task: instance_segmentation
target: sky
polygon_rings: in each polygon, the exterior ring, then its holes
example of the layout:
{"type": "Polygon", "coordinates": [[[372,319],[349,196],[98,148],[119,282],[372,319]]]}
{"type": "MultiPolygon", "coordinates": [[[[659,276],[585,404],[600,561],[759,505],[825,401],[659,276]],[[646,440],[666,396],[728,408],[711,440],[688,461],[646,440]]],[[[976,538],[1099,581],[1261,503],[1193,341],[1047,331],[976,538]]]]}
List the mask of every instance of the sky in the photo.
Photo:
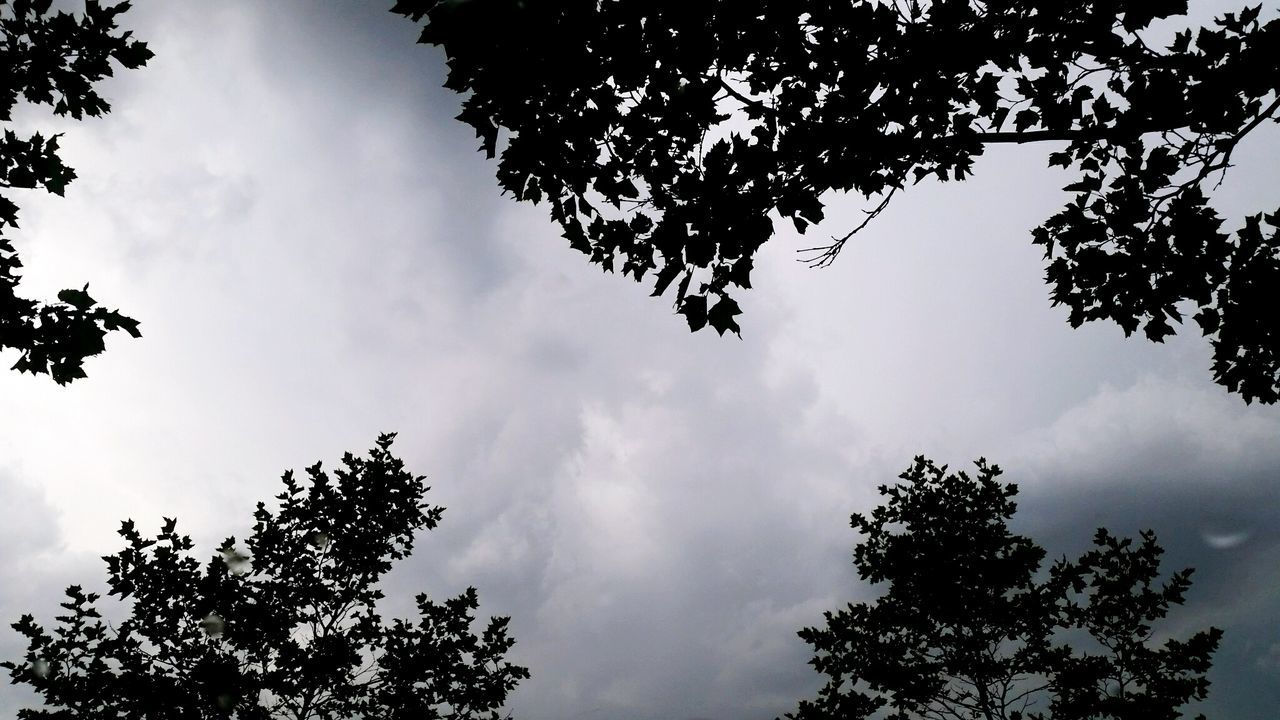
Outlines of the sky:
{"type": "MultiPolygon", "coordinates": [[[[876,486],[892,481],[920,453],[959,469],[985,455],[1022,488],[1015,526],[1057,555],[1082,552],[1098,526],[1126,536],[1148,527],[1159,535],[1168,568],[1197,568],[1188,602],[1164,627],[1174,637],[1214,624],[1226,631],[1203,712],[1232,720],[1274,718],[1280,689],[1280,408],[1249,406],[1210,381],[1210,346],[1192,330],[1158,346],[1104,323],[1071,330],[1064,309],[1050,307],[1041,256],[1029,233],[1064,202],[1064,176],[1046,168],[1045,148],[996,147],[980,160],[970,182],[916,186],[847,246],[833,267],[814,271],[796,260],[805,239],[782,234],[761,252],[753,290],[741,294],[743,338],[690,333],[667,299],[648,298],[648,287],[602,272],[568,247],[544,211],[503,197],[470,129],[455,121],[460,99],[444,89],[440,51],[415,44],[418,29],[377,2],[299,0],[142,3],[122,19],[157,55],[147,67],[104,84],[110,116],[76,124],[31,114],[17,123],[63,131],[64,157],[81,175],[64,197],[20,196],[24,289],[35,298],[89,282],[93,297],[142,321],[143,339],[110,336],[107,353],[88,362],[89,378],[60,388],[46,378],[0,372],[0,620],[30,612],[50,621],[66,584],[100,585],[123,518],[153,530],[171,516],[210,553],[226,534],[244,535],[255,504],[276,494],[281,472],[369,448],[380,432],[398,431],[395,449],[413,471],[427,475],[445,520],[387,580],[388,612],[408,611],[413,593],[445,597],[475,585],[483,613],[512,616],[513,659],[532,670],[507,707],[525,720],[769,719],[788,711],[819,687],[797,629],[821,623],[823,611],[871,596],[852,571],[850,515],[877,505],[876,486]]],[[[1280,135],[1272,125],[1250,137],[1215,198],[1229,218],[1275,209],[1280,135]]],[[[826,233],[858,220],[863,202],[834,198],[826,233]]],[[[1,687],[0,717],[31,699],[1,687]]],[[[17,634],[0,631],[0,655],[20,653],[17,634]]],[[[1201,14],[1236,6],[1216,0],[1194,7],[1201,14]]]]}

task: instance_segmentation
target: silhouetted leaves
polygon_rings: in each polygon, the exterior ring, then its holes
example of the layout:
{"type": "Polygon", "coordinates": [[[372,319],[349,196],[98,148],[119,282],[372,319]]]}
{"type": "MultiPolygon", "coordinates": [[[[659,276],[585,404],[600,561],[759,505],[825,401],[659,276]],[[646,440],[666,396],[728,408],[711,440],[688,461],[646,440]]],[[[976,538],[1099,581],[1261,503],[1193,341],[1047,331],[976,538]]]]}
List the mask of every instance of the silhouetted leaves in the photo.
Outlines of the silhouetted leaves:
{"type": "MultiPolygon", "coordinates": [[[[1225,232],[1203,189],[1226,171],[1238,142],[1280,109],[1280,21],[1261,22],[1259,6],[1225,14],[1208,27],[1183,30],[1167,48],[1153,47],[1139,34],[1154,21],[1186,14],[1187,2],[1010,0],[908,2],[788,0],[398,0],[392,10],[424,25],[420,41],[443,46],[450,67],[446,86],[465,95],[460,119],[474,127],[487,155],[501,154],[497,179],[517,200],[546,203],[572,246],[603,267],[642,279],[652,269],[655,295],[675,285],[675,306],[692,327],[738,331],[729,306],[713,320],[705,309],[750,284],[742,268],[773,235],[776,216],[803,232],[822,221],[829,191],[865,196],[879,213],[895,191],[924,179],[962,180],[987,144],[1055,141],[1049,163],[1077,172],[1074,200],[1033,234],[1045,252],[1052,300],[1069,308],[1071,324],[1106,318],[1159,342],[1174,330],[1185,303],[1217,321],[1201,328],[1214,339],[1216,379],[1248,400],[1275,402],[1280,395],[1276,305],[1245,291],[1226,314],[1222,292],[1254,284],[1236,276],[1275,260],[1280,247],[1272,233],[1250,250],[1242,234],[1225,232]]],[[[810,263],[825,266],[840,252],[852,231],[811,249],[810,263]]]]}
{"type": "Polygon", "coordinates": [[[1155,624],[1184,599],[1192,571],[1179,571],[1160,582],[1160,549],[1153,534],[1145,531],[1137,543],[1098,530],[1093,549],[1074,562],[1062,559],[1043,572],[1044,551],[1028,538],[1011,533],[1007,524],[1015,511],[1016,486],[999,482],[1000,469],[979,459],[976,476],[954,472],[919,457],[897,485],[879,488],[886,501],[868,516],[853,515],[853,525],[863,536],[852,557],[860,578],[882,588],[878,599],[825,614],[826,627],[804,629],[799,635],[817,652],[810,664],[828,679],[815,700],[802,701],[792,720],[850,720],[875,716],[900,720],[949,717],[959,720],[1068,720],[1178,718],[1185,703],[1206,697],[1208,682],[1204,676],[1222,635],[1216,628],[1198,632],[1188,640],[1154,641],[1155,624]]]}
{"type": "Polygon", "coordinates": [[[492,618],[479,636],[472,631],[478,601],[474,588],[440,603],[423,594],[416,597],[417,618],[383,622],[376,605],[384,596],[377,586],[394,562],[410,555],[417,532],[435,527],[444,511],[423,501],[427,487],[390,453],[393,435],[383,435],[367,457],[344,456],[340,467],[330,475],[317,464],[307,469],[304,481],[285,472],[278,510],[259,503],[248,539],[227,538],[206,564],[195,560],[191,538],[177,533],[177,520],[166,518],[158,535],[145,538],[131,520],[120,526],[126,548],[106,557],[109,593],[126,604],[127,616],[122,622],[107,624],[96,607],[100,597],[70,586],[55,627],[47,630],[28,614],[12,626],[28,640],[24,659],[3,663],[14,683],[29,685],[44,698],[45,708],[20,710],[18,718],[176,718],[447,718],[496,720],[507,695],[529,672],[504,660],[514,641],[507,634],[508,618],[492,618]]]}
{"type": "MultiPolygon", "coordinates": [[[[111,107],[93,88],[98,81],[113,74],[112,62],[129,69],[141,67],[152,55],[144,43],[131,38],[131,32],[117,32],[116,19],[131,6],[126,2],[107,6],[96,0],[85,2],[83,15],[52,11],[49,0],[0,0],[0,122],[9,123],[19,102],[50,106],[55,114],[77,118],[102,116],[111,107]]],[[[59,303],[45,303],[20,297],[16,293],[21,264],[11,240],[2,235],[7,227],[17,227],[17,205],[7,197],[0,195],[0,349],[13,348],[22,353],[12,369],[37,374],[48,374],[60,385],[85,376],[83,360],[103,351],[105,334],[119,329],[139,338],[138,321],[98,306],[84,290],[64,290],[58,294],[59,303]]],[[[42,189],[60,196],[77,174],[58,157],[58,135],[46,137],[39,133],[25,138],[6,128],[0,138],[0,189],[42,189]]]]}

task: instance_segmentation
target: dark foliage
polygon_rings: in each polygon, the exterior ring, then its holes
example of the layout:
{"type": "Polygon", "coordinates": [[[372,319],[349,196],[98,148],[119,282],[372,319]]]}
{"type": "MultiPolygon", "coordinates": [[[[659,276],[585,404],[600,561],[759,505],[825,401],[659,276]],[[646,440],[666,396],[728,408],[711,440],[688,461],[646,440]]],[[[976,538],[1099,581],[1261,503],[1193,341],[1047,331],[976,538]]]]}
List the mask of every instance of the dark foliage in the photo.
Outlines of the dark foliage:
{"type": "Polygon", "coordinates": [[[14,683],[29,685],[44,697],[46,708],[21,710],[18,718],[177,719],[250,719],[447,718],[496,720],[506,696],[528,672],[503,658],[514,642],[507,634],[508,618],[493,618],[479,636],[471,631],[478,600],[474,589],[440,603],[419,594],[417,619],[383,622],[375,605],[384,596],[376,586],[395,561],[408,557],[418,530],[435,528],[443,509],[422,502],[427,487],[389,452],[393,435],[384,435],[366,457],[344,456],[341,468],[329,475],[317,464],[307,469],[305,482],[286,472],[277,512],[259,503],[252,532],[242,546],[228,537],[204,566],[191,556],[192,540],[176,533],[176,521],[167,518],[158,536],[145,539],[130,520],[120,528],[127,547],[106,559],[110,594],[128,603],[128,617],[117,624],[105,623],[96,607],[98,596],[70,586],[56,627],[47,630],[28,615],[13,625],[30,644],[24,660],[4,663],[14,683]]]}
{"type": "Polygon", "coordinates": [[[1204,676],[1222,635],[1216,627],[1195,634],[1188,640],[1157,643],[1155,624],[1184,599],[1192,571],[1175,572],[1161,583],[1159,565],[1162,552],[1153,534],[1145,531],[1137,542],[1097,531],[1093,549],[1074,562],[1062,559],[1041,573],[1045,552],[1028,538],[1011,533],[1007,525],[1015,510],[1016,486],[999,482],[1000,469],[979,460],[974,478],[919,458],[901,477],[904,483],[879,489],[887,501],[868,516],[854,515],[853,526],[864,536],[852,556],[860,577],[884,590],[877,600],[826,613],[826,627],[804,629],[800,634],[817,652],[811,664],[828,679],[815,700],[802,702],[792,720],[868,718],[982,720],[1175,720],[1187,702],[1205,698],[1209,685],[1204,676]]]}
{"type": "MultiPolygon", "coordinates": [[[[130,7],[128,2],[110,5],[88,0],[82,15],[51,11],[51,0],[0,0],[0,122],[11,123],[18,103],[49,106],[55,114],[79,119],[100,116],[110,110],[109,104],[95,91],[94,84],[113,73],[112,62],[129,69],[141,67],[152,55],[144,43],[131,38],[131,32],[117,32],[116,19],[130,7]]],[[[10,197],[0,193],[0,349],[17,349],[21,354],[13,369],[34,374],[46,373],[61,385],[85,376],[83,359],[103,352],[105,333],[120,329],[139,338],[138,321],[97,305],[86,287],[60,291],[57,302],[40,302],[17,295],[20,261],[11,240],[3,236],[6,228],[17,226],[18,207],[10,197]]],[[[77,174],[58,157],[58,134],[47,137],[39,133],[24,138],[6,126],[0,139],[0,189],[42,189],[60,196],[77,174]]]]}
{"type": "MultiPolygon", "coordinates": [[[[521,201],[546,202],[570,243],[606,269],[641,279],[652,270],[655,296],[675,285],[675,304],[693,330],[739,331],[733,288],[749,288],[754,254],[774,234],[774,217],[791,221],[800,232],[823,220],[826,192],[855,193],[873,201],[868,221],[883,210],[896,192],[927,177],[963,181],[987,144],[1055,141],[1048,163],[1074,171],[1073,199],[1033,233],[1045,252],[1052,302],[1067,306],[1071,325],[1104,318],[1158,342],[1172,333],[1187,306],[1214,347],[1216,380],[1247,399],[1274,403],[1280,395],[1280,255],[1276,215],[1258,215],[1233,234],[1207,201],[1206,189],[1226,171],[1239,141],[1280,109],[1280,21],[1259,22],[1259,6],[1223,15],[1210,27],[1185,29],[1166,47],[1150,47],[1142,34],[1155,21],[1183,16],[1187,0],[923,0],[602,0],[397,0],[393,10],[425,25],[420,41],[442,46],[450,61],[447,87],[466,95],[460,119],[474,127],[489,157],[498,152],[500,130],[508,131],[497,173],[502,187],[521,201]]],[[[807,252],[813,265],[827,265],[863,224],[807,252]]]]}

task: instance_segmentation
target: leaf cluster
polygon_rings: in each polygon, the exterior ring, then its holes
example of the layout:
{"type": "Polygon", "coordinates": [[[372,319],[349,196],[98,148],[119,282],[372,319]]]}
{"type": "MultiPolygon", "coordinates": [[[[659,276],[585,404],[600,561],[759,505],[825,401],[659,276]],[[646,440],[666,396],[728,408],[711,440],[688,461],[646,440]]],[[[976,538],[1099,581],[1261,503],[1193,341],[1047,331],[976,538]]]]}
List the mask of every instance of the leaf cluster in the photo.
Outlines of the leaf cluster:
{"type": "MultiPolygon", "coordinates": [[[[10,123],[20,103],[49,106],[54,114],[78,119],[101,116],[110,110],[110,104],[98,94],[94,84],[113,74],[113,63],[130,70],[143,66],[152,55],[146,44],[117,29],[117,18],[131,7],[128,1],[112,5],[88,0],[81,15],[51,10],[51,0],[0,0],[0,123],[10,123]]],[[[105,334],[119,329],[139,338],[138,321],[96,304],[85,289],[60,291],[56,303],[22,298],[17,292],[22,264],[11,239],[3,235],[6,228],[17,227],[18,206],[6,193],[0,193],[0,348],[18,349],[20,356],[13,369],[34,374],[48,374],[61,385],[85,376],[83,361],[103,351],[105,334]]],[[[39,189],[61,196],[76,174],[59,156],[59,135],[47,137],[38,132],[24,138],[6,127],[0,140],[0,190],[39,189]]]]}
{"type": "MultiPolygon", "coordinates": [[[[1143,33],[1154,21],[1185,15],[1187,1],[1100,0],[709,0],[701,3],[678,0],[398,0],[392,10],[424,25],[420,41],[441,46],[448,58],[447,87],[465,95],[459,119],[473,126],[487,155],[495,156],[506,133],[496,177],[517,200],[548,204],[569,243],[605,269],[643,280],[650,271],[655,296],[675,287],[675,306],[692,328],[739,332],[736,288],[750,288],[754,256],[782,220],[802,232],[822,221],[831,192],[860,194],[873,202],[867,222],[884,210],[895,193],[926,178],[964,180],[988,144],[1054,141],[1050,162],[1075,172],[1074,200],[1033,233],[1046,255],[1052,301],[1067,306],[1071,324],[1106,318],[1157,341],[1169,335],[1189,302],[1202,331],[1214,339],[1216,379],[1247,399],[1273,403],[1280,395],[1277,319],[1269,296],[1236,303],[1231,287],[1270,281],[1279,251],[1274,233],[1257,242],[1221,231],[1222,218],[1207,204],[1206,185],[1224,173],[1240,140],[1280,109],[1279,21],[1261,22],[1259,6],[1223,15],[1212,26],[1185,30],[1167,47],[1150,47],[1143,33]]],[[[863,223],[806,256],[815,266],[830,263],[863,223]]]]}
{"type": "Polygon", "coordinates": [[[806,628],[799,635],[816,650],[811,664],[828,679],[816,699],[802,702],[791,720],[882,717],[897,720],[1078,720],[1102,718],[1179,718],[1183,704],[1207,696],[1205,673],[1222,634],[1214,628],[1199,632],[1186,641],[1155,642],[1155,624],[1183,599],[1191,581],[1188,569],[1160,581],[1160,549],[1153,533],[1143,532],[1138,543],[1098,530],[1093,549],[1074,561],[1060,560],[1042,573],[1045,551],[1028,538],[1010,532],[1008,522],[1016,510],[1016,486],[999,482],[1000,469],[979,459],[973,477],[919,457],[897,485],[879,488],[886,501],[868,516],[853,515],[853,525],[863,536],[852,557],[860,577],[883,589],[879,598],[825,614],[826,627],[806,628]]]}
{"type": "Polygon", "coordinates": [[[394,435],[383,435],[365,458],[346,454],[332,475],[317,464],[307,469],[304,481],[286,472],[277,510],[258,504],[251,533],[243,545],[228,537],[203,565],[192,556],[193,544],[169,518],[155,537],[145,537],[130,520],[121,525],[125,549],[106,557],[109,593],[127,604],[127,617],[116,625],[105,622],[97,607],[98,596],[73,585],[55,626],[47,629],[28,614],[12,626],[27,639],[28,650],[22,660],[3,663],[14,683],[29,685],[44,697],[45,708],[20,710],[20,720],[43,718],[342,719],[359,717],[497,719],[506,696],[529,672],[503,658],[512,645],[506,617],[492,618],[480,634],[472,632],[478,601],[474,588],[442,602],[418,594],[416,618],[384,621],[378,611],[380,578],[412,550],[416,533],[436,527],[443,509],[424,502],[424,478],[409,473],[389,449],[394,435]]]}

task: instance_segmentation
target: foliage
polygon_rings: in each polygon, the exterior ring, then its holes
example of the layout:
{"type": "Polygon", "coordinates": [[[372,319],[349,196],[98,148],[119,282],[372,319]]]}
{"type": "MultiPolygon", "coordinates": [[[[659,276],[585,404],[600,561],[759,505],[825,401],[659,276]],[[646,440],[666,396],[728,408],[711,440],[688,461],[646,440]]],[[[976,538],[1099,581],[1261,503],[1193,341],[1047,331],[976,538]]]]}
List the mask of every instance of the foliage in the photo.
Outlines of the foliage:
{"type": "Polygon", "coordinates": [[[1160,583],[1160,548],[1153,533],[1143,532],[1138,542],[1097,531],[1093,549],[1074,562],[1062,559],[1041,574],[1045,551],[1029,539],[1010,532],[1007,524],[1016,509],[1016,486],[999,482],[1000,469],[979,459],[976,476],[955,473],[919,457],[901,477],[905,483],[879,489],[887,501],[868,516],[853,515],[853,526],[864,536],[852,555],[860,578],[882,588],[879,598],[825,614],[826,627],[804,629],[799,635],[817,651],[811,664],[828,679],[815,700],[802,702],[792,720],[869,718],[983,720],[1175,719],[1186,702],[1205,698],[1209,685],[1204,676],[1222,634],[1216,627],[1197,633],[1186,641],[1169,640],[1157,646],[1154,624],[1184,599],[1192,571],[1179,571],[1160,583]]]}
{"type": "Polygon", "coordinates": [[[514,642],[507,634],[508,618],[493,618],[479,636],[470,631],[477,602],[474,588],[441,603],[419,594],[416,619],[384,623],[377,610],[380,578],[412,550],[416,531],[435,528],[443,509],[422,502],[427,487],[390,453],[393,435],[383,435],[366,458],[347,454],[332,477],[317,464],[307,469],[304,482],[285,472],[278,512],[258,503],[253,529],[242,550],[232,536],[203,567],[192,555],[192,540],[176,533],[176,521],[167,518],[158,536],[144,539],[131,520],[121,526],[126,548],[107,557],[109,594],[129,602],[127,619],[113,626],[105,622],[96,606],[99,596],[71,586],[56,627],[48,631],[28,615],[13,625],[30,644],[23,661],[3,663],[15,684],[28,684],[43,696],[47,710],[21,710],[18,718],[242,718],[497,718],[505,697],[528,672],[503,658],[514,642]]]}
{"type": "MultiPolygon", "coordinates": [[[[111,106],[95,90],[94,84],[113,74],[112,60],[128,70],[143,66],[152,55],[144,43],[131,38],[131,32],[116,32],[116,19],[130,7],[128,2],[105,6],[96,0],[88,0],[80,17],[63,11],[51,12],[51,0],[0,0],[0,122],[11,123],[20,100],[31,106],[49,105],[55,115],[77,118],[102,116],[111,106]]],[[[6,228],[17,227],[18,207],[12,199],[0,193],[0,348],[18,349],[20,356],[13,369],[34,374],[46,373],[61,385],[85,376],[83,359],[103,352],[105,333],[119,329],[139,338],[138,321],[97,305],[86,287],[58,292],[58,302],[40,302],[16,295],[21,263],[12,241],[3,235],[6,228]]],[[[61,196],[77,174],[59,158],[59,135],[46,136],[37,132],[25,138],[6,126],[0,139],[0,189],[41,189],[61,196]]]]}
{"type": "MultiPolygon", "coordinates": [[[[1172,333],[1188,304],[1202,332],[1213,337],[1215,379],[1247,399],[1273,403],[1280,395],[1280,247],[1277,214],[1254,216],[1233,238],[1208,202],[1206,187],[1224,174],[1241,140],[1280,109],[1280,21],[1260,22],[1260,6],[1222,15],[1209,27],[1184,29],[1164,48],[1148,45],[1152,23],[1186,14],[1187,0],[922,0],[556,0],[398,0],[392,10],[425,25],[420,41],[444,47],[450,67],[446,86],[466,96],[459,119],[473,126],[490,158],[507,132],[496,177],[520,201],[546,202],[571,245],[605,268],[641,279],[654,270],[654,296],[675,285],[675,305],[694,331],[709,325],[721,333],[739,330],[734,288],[750,288],[754,254],[775,233],[775,218],[790,221],[801,232],[822,221],[830,191],[859,194],[873,202],[868,222],[902,189],[925,178],[964,180],[988,144],[1053,141],[1048,163],[1073,171],[1072,200],[1032,234],[1045,253],[1052,302],[1067,306],[1071,325],[1104,318],[1158,342],[1172,333]]],[[[829,264],[863,224],[808,251],[812,265],[829,264]]]]}

